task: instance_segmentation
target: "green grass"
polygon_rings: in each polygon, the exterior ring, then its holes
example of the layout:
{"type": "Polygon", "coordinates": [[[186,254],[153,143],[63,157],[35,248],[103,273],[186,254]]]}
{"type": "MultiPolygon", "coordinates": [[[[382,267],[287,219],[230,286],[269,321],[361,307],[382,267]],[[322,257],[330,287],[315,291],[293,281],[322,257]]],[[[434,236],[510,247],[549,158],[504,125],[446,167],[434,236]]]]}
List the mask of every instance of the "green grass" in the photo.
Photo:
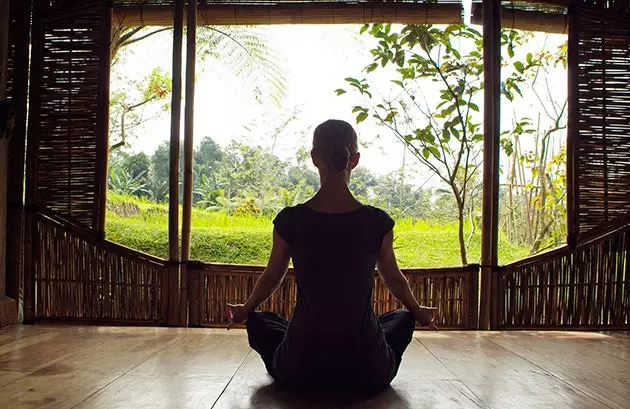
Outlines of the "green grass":
{"type": "MultiPolygon", "coordinates": [[[[222,213],[193,209],[192,219],[191,258],[200,261],[242,264],[265,264],[269,253],[271,242],[272,221],[269,217],[246,216],[233,217],[222,213]]],[[[107,232],[108,239],[126,246],[163,258],[168,258],[168,206],[109,193],[108,197],[107,232]]],[[[440,267],[461,265],[461,259],[457,242],[457,223],[439,224],[425,221],[397,220],[394,247],[401,267],[440,267]]],[[[507,242],[504,237],[500,237],[499,250],[499,259],[505,262],[513,261],[527,256],[527,249],[507,242]]],[[[468,251],[469,264],[478,262],[480,251],[480,231],[472,237],[468,251]]]]}

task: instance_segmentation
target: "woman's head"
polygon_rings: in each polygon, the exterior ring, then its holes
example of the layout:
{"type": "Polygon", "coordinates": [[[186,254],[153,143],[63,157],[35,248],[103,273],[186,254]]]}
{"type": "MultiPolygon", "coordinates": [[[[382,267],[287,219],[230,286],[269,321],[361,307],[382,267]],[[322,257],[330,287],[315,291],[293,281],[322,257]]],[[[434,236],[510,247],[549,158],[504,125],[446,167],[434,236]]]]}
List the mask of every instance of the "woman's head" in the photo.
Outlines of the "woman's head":
{"type": "Polygon", "coordinates": [[[336,172],[351,171],[358,163],[359,158],[357,138],[356,133],[350,124],[344,121],[331,119],[324,122],[316,127],[314,132],[312,154],[314,163],[321,171],[336,172]]]}

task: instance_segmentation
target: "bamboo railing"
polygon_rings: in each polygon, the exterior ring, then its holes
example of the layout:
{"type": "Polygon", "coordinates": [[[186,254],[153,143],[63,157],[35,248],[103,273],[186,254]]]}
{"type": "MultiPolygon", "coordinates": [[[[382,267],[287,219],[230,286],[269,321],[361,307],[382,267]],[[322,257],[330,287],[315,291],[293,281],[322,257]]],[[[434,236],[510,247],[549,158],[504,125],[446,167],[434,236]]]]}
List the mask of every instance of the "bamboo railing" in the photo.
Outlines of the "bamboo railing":
{"type": "Polygon", "coordinates": [[[630,252],[630,218],[626,217],[621,222],[610,223],[610,229],[599,230],[605,232],[582,243],[573,249],[565,247],[505,266],[495,273],[494,311],[495,323],[494,327],[498,329],[556,328],[569,329],[630,329],[630,265],[628,260],[630,252]]]}
{"type": "MultiPolygon", "coordinates": [[[[190,304],[190,325],[197,326],[222,327],[228,324],[226,309],[226,303],[244,303],[251,292],[257,279],[264,270],[262,266],[231,265],[221,264],[206,264],[195,262],[188,265],[190,304]]],[[[409,280],[412,291],[421,304],[439,307],[438,324],[441,328],[464,329],[476,328],[478,281],[479,265],[471,265],[466,267],[431,269],[406,269],[402,271],[409,280]]],[[[296,300],[296,289],[294,272],[290,269],[282,284],[276,291],[260,308],[278,313],[286,318],[291,318],[296,300]]],[[[376,274],[373,296],[373,308],[377,315],[402,307],[385,286],[376,274]]]]}
{"type": "Polygon", "coordinates": [[[113,243],[99,239],[97,235],[51,213],[39,213],[36,218],[37,239],[35,252],[34,293],[35,319],[55,319],[93,321],[104,323],[135,323],[158,324],[165,320],[167,294],[166,279],[167,270],[165,261],[113,243]]]}

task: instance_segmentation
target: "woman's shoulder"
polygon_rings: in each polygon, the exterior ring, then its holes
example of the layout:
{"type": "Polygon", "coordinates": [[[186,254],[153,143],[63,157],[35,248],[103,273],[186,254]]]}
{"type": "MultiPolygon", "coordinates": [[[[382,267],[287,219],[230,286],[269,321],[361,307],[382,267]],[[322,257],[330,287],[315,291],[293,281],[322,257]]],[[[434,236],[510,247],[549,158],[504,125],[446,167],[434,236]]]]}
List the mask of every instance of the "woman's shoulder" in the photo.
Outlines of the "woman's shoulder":
{"type": "Polygon", "coordinates": [[[379,217],[385,218],[387,219],[391,219],[391,216],[384,210],[378,207],[377,207],[370,205],[365,205],[363,206],[373,214],[379,217]]]}

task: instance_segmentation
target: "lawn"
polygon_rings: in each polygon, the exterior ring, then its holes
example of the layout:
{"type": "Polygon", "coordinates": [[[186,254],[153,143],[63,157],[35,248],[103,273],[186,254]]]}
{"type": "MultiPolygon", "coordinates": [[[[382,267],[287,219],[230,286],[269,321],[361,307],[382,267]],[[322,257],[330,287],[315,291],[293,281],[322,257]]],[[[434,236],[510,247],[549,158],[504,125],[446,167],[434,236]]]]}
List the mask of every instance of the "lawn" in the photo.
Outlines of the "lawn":
{"type": "MultiPolygon", "coordinates": [[[[194,208],[192,217],[191,258],[200,261],[242,264],[266,264],[271,244],[272,218],[257,216],[231,216],[224,213],[210,211],[194,208]]],[[[107,239],[162,258],[168,258],[168,205],[151,202],[108,193],[107,239]]],[[[394,244],[400,267],[441,267],[462,265],[457,242],[457,223],[438,224],[427,221],[415,221],[404,219],[396,221],[394,244]]],[[[520,259],[528,255],[527,249],[507,242],[501,235],[499,245],[499,259],[504,263],[520,259]]],[[[470,263],[478,262],[480,251],[480,230],[473,235],[468,251],[470,263]]]]}

